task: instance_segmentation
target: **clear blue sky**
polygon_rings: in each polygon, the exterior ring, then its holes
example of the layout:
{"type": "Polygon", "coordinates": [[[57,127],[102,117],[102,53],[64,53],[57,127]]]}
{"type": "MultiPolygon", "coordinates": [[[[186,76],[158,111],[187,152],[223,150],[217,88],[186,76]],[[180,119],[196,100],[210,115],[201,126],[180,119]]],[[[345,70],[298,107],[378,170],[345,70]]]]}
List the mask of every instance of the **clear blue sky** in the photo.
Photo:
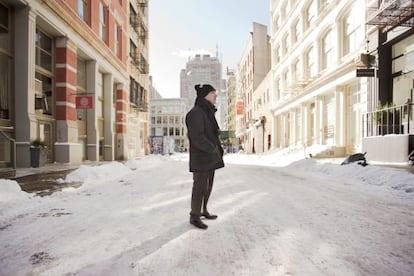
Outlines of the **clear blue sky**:
{"type": "Polygon", "coordinates": [[[215,56],[217,44],[219,49],[219,55],[222,59],[223,74],[228,66],[231,70],[236,68],[248,38],[252,22],[257,22],[268,26],[268,32],[270,32],[269,21],[270,23],[269,0],[149,0],[149,53],[150,73],[155,87],[163,97],[170,98],[179,97],[179,78],[180,70],[184,69],[189,55],[196,53],[209,53],[215,56]]]}

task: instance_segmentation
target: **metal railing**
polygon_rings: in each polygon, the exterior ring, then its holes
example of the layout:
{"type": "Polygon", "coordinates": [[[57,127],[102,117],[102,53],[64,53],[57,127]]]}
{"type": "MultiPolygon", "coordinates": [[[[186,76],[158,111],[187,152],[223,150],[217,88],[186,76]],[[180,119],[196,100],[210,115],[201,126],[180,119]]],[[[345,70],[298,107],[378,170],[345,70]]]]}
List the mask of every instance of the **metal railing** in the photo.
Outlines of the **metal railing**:
{"type": "Polygon", "coordinates": [[[414,124],[413,120],[414,116],[414,104],[408,103],[403,105],[387,107],[370,112],[364,113],[362,116],[362,131],[363,137],[379,136],[383,135],[392,134],[414,134],[414,124]]]}

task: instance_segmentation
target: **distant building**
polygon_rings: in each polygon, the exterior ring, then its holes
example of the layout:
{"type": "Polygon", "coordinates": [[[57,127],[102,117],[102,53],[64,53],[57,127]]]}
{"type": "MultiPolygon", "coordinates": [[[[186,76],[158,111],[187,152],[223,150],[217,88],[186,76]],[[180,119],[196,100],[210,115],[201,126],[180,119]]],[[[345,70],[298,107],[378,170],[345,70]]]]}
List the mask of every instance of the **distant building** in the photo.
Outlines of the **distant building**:
{"type": "Polygon", "coordinates": [[[184,151],[188,150],[188,142],[185,121],[185,117],[187,110],[187,104],[185,99],[179,98],[171,98],[167,99],[154,99],[150,101],[150,131],[151,153],[160,153],[160,146],[165,149],[164,143],[169,143],[169,141],[173,141],[175,151],[184,151]]]}
{"type": "Polygon", "coordinates": [[[256,89],[269,72],[270,68],[270,47],[269,40],[270,38],[267,32],[267,26],[253,22],[251,28],[238,68],[238,72],[237,77],[238,87],[237,87],[239,96],[238,103],[242,111],[240,115],[237,119],[237,127],[236,136],[238,139],[238,143],[243,147],[246,152],[255,152],[255,142],[254,138],[256,134],[252,133],[256,128],[255,124],[261,118],[255,118],[253,113],[255,108],[255,105],[253,101],[254,94],[256,89]]]}
{"type": "MultiPolygon", "coordinates": [[[[127,121],[125,134],[117,134],[117,143],[125,144],[123,156],[119,154],[116,159],[129,159],[149,154],[148,134],[149,136],[148,109],[150,83],[149,76],[149,45],[148,34],[149,30],[148,21],[148,0],[133,0],[128,2],[129,6],[128,12],[129,18],[129,24],[128,35],[129,41],[128,45],[129,61],[128,67],[129,79],[129,105],[127,105],[127,121]]],[[[117,124],[118,132],[125,126],[125,122],[117,124]]],[[[117,104],[125,105],[125,99],[123,98],[116,102],[117,104]]],[[[125,116],[118,113],[117,116],[125,116]]]]}
{"type": "Polygon", "coordinates": [[[236,117],[238,116],[237,111],[237,90],[236,75],[234,70],[227,70],[226,94],[227,96],[227,109],[226,126],[224,129],[228,131],[228,141],[233,148],[238,149],[238,144],[235,138],[235,132],[237,127],[236,122],[236,117]]]}
{"type": "Polygon", "coordinates": [[[195,57],[190,59],[186,64],[186,68],[181,70],[180,77],[180,97],[187,100],[188,104],[188,108],[192,107],[194,103],[196,96],[196,92],[194,88],[195,84],[210,84],[215,87],[218,93],[221,93],[222,89],[222,79],[221,75],[222,71],[221,63],[217,57],[212,57],[209,55],[196,55],[195,57]]]}
{"type": "Polygon", "coordinates": [[[157,99],[161,99],[162,97],[161,95],[153,85],[152,76],[150,76],[149,93],[149,97],[150,101],[153,100],[157,99]]]}

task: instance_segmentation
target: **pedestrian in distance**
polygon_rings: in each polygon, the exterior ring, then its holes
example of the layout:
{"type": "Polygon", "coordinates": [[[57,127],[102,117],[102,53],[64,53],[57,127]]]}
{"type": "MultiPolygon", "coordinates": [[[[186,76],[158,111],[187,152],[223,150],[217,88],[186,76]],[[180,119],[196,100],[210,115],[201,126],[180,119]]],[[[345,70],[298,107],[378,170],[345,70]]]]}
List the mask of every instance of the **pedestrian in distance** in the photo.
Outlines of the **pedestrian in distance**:
{"type": "Polygon", "coordinates": [[[207,225],[201,221],[201,217],[208,219],[217,219],[217,215],[209,214],[207,206],[213,186],[215,170],[224,167],[223,156],[223,150],[219,138],[220,130],[215,117],[216,107],[215,107],[217,95],[214,87],[208,84],[196,84],[195,88],[197,95],[194,106],[187,114],[185,119],[189,142],[189,169],[193,174],[193,183],[191,203],[190,223],[196,227],[203,229],[207,229],[207,225]]]}

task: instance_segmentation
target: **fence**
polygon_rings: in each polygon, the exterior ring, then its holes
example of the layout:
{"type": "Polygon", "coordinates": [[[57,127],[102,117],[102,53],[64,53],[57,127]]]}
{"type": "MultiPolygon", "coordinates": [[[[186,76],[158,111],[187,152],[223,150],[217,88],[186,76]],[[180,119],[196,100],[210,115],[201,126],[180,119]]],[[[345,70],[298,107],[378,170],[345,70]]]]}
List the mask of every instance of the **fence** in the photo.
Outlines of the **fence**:
{"type": "Polygon", "coordinates": [[[409,103],[401,105],[388,107],[371,112],[364,113],[362,117],[362,131],[363,137],[379,136],[383,135],[392,134],[414,134],[414,124],[413,120],[414,114],[414,107],[412,103],[409,103]]]}

